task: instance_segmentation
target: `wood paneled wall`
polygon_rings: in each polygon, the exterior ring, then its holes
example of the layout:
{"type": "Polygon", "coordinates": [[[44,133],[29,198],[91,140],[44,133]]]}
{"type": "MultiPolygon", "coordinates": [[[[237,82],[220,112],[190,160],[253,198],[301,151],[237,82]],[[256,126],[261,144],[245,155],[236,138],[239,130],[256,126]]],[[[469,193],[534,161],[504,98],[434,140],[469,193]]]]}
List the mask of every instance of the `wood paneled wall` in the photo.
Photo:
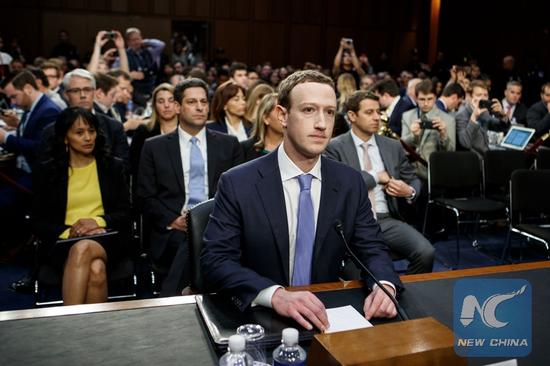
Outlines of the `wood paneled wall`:
{"type": "Polygon", "coordinates": [[[16,1],[2,1],[2,14],[15,14],[0,24],[0,33],[6,38],[16,35],[28,56],[48,55],[57,38],[59,29],[67,29],[83,55],[91,49],[96,32],[101,29],[113,28],[123,30],[130,25],[141,28],[145,37],[155,37],[168,42],[170,38],[172,20],[206,21],[210,25],[208,52],[209,57],[216,47],[223,47],[229,57],[252,64],[269,60],[276,66],[287,64],[299,66],[308,61],[330,66],[337,50],[340,37],[353,37],[357,52],[366,52],[373,61],[383,51],[387,52],[395,68],[400,68],[408,62],[411,50],[416,46],[423,55],[427,50],[429,14],[429,2],[420,0],[349,0],[345,2],[334,0],[46,0],[16,1]]]}

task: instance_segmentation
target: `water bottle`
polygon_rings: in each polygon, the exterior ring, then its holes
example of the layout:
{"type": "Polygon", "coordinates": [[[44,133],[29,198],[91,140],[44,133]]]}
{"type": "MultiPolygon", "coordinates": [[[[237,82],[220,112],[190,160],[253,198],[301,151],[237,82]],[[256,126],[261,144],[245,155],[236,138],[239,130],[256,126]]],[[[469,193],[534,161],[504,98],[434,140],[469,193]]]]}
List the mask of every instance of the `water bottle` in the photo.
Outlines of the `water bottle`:
{"type": "Polygon", "coordinates": [[[134,105],[132,100],[130,99],[127,104],[126,107],[126,119],[131,119],[133,116],[134,105]]]}
{"type": "Polygon", "coordinates": [[[307,356],[305,350],[298,345],[298,338],[299,334],[297,329],[291,328],[285,328],[282,333],[282,344],[273,351],[273,366],[295,365],[300,366],[305,366],[307,356]]]}
{"type": "Polygon", "coordinates": [[[245,352],[246,342],[245,338],[240,335],[233,335],[229,337],[229,341],[228,352],[221,357],[219,361],[219,366],[252,366],[254,362],[252,358],[249,354],[245,352]]]}

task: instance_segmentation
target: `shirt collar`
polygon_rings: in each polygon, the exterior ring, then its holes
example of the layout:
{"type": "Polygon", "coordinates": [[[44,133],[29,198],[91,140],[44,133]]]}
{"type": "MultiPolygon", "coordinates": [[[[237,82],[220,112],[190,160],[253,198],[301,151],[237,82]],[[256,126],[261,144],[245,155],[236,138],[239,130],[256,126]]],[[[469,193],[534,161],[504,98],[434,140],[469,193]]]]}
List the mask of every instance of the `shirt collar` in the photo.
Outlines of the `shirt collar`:
{"type": "Polygon", "coordinates": [[[396,96],[394,100],[392,102],[388,107],[386,110],[386,114],[387,114],[389,118],[393,112],[394,109],[396,105],[399,101],[401,97],[400,96],[396,96]]]}
{"type": "MultiPolygon", "coordinates": [[[[353,130],[350,130],[353,141],[355,146],[358,147],[362,147],[362,145],[366,142],[363,140],[354,133],[353,130]]],[[[375,135],[374,135],[368,140],[367,145],[376,147],[377,146],[376,141],[375,135]]]]}
{"type": "Polygon", "coordinates": [[[30,115],[31,114],[40,100],[44,94],[40,92],[39,91],[38,96],[32,104],[30,110],[28,111],[30,115]]]}
{"type": "Polygon", "coordinates": [[[99,109],[103,111],[103,113],[107,114],[109,110],[109,108],[108,108],[104,105],[99,102],[95,101],[94,102],[99,108],[99,109]]]}
{"type": "Polygon", "coordinates": [[[206,128],[204,127],[194,136],[191,135],[181,128],[181,125],[178,125],[178,135],[181,142],[185,143],[189,143],[191,138],[195,137],[199,140],[199,144],[205,146],[206,144],[206,128]]]}
{"type": "Polygon", "coordinates": [[[515,106],[515,105],[509,103],[506,99],[507,98],[503,98],[502,101],[502,105],[505,112],[506,112],[507,108],[509,107],[511,108],[515,106]]]}
{"type": "Polygon", "coordinates": [[[277,155],[279,167],[281,178],[283,182],[297,177],[297,176],[305,174],[310,174],[317,179],[322,180],[321,175],[321,158],[320,155],[316,163],[312,169],[308,172],[304,172],[298,167],[296,165],[285,152],[283,143],[282,142],[277,151],[277,155]]]}

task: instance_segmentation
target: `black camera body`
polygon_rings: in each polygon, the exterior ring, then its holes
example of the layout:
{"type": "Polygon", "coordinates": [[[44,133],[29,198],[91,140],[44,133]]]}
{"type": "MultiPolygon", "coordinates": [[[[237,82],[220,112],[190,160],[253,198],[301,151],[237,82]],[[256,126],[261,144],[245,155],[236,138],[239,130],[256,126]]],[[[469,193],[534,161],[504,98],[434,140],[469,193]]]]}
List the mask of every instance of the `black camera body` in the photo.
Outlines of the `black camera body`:
{"type": "Polygon", "coordinates": [[[479,108],[482,109],[484,108],[489,110],[490,111],[493,104],[493,101],[489,100],[479,100],[479,108]]]}
{"type": "Polygon", "coordinates": [[[420,123],[420,128],[423,129],[437,129],[437,128],[433,126],[433,121],[422,115],[420,123]]]}
{"type": "Polygon", "coordinates": [[[114,39],[116,38],[116,32],[112,31],[108,32],[105,33],[105,38],[114,39]]]}

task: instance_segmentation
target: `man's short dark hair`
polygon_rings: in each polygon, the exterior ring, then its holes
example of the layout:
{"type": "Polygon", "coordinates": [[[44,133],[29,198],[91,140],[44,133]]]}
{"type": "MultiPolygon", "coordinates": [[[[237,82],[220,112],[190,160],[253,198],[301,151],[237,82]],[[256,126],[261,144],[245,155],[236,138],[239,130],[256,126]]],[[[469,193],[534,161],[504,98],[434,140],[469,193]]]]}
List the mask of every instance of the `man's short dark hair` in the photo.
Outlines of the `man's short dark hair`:
{"type": "Polygon", "coordinates": [[[371,89],[372,91],[382,95],[385,93],[389,94],[391,97],[395,97],[399,96],[399,88],[396,82],[392,79],[384,79],[374,84],[371,89]]]}
{"type": "Polygon", "coordinates": [[[290,75],[285,79],[281,82],[278,88],[278,104],[282,106],[287,109],[291,108],[289,95],[293,88],[299,84],[308,82],[312,82],[324,84],[328,85],[334,89],[334,83],[332,79],[318,71],[314,70],[301,70],[303,71],[298,71],[290,75]]]}
{"type": "Polygon", "coordinates": [[[28,67],[30,68],[27,68],[34,76],[36,80],[40,80],[42,85],[47,88],[49,87],[49,82],[47,77],[42,69],[33,67],[28,67]]]}
{"type": "Polygon", "coordinates": [[[122,70],[118,69],[119,70],[111,70],[106,74],[110,76],[116,78],[122,77],[124,79],[128,81],[131,81],[131,76],[126,72],[122,70]]]}
{"type": "Polygon", "coordinates": [[[191,78],[197,78],[202,80],[206,82],[206,73],[200,68],[194,67],[196,68],[192,68],[188,74],[188,77],[191,78]]]}
{"type": "Polygon", "coordinates": [[[247,71],[247,65],[243,63],[237,62],[233,62],[230,67],[229,74],[230,77],[233,78],[236,71],[241,70],[247,71]]]}
{"type": "Polygon", "coordinates": [[[369,91],[357,90],[347,98],[345,105],[347,111],[352,111],[356,113],[358,112],[361,101],[368,99],[378,102],[379,98],[373,93],[369,91]]]}
{"type": "Polygon", "coordinates": [[[174,98],[178,103],[182,103],[184,93],[186,89],[195,87],[199,87],[205,90],[206,95],[208,95],[208,87],[206,83],[202,80],[197,78],[190,78],[181,82],[175,87],[174,94],[174,98]]]}
{"type": "Polygon", "coordinates": [[[545,89],[548,88],[550,88],[550,82],[546,82],[548,83],[544,83],[541,87],[541,94],[544,94],[545,93],[545,89]]]}
{"type": "Polygon", "coordinates": [[[465,97],[465,92],[462,86],[458,83],[452,83],[447,85],[444,89],[442,93],[442,96],[447,97],[449,97],[455,94],[456,94],[458,98],[464,99],[465,97]]]}
{"type": "Polygon", "coordinates": [[[40,66],[40,67],[42,70],[49,69],[55,69],[58,79],[61,75],[61,68],[58,63],[51,61],[48,60],[48,61],[43,62],[40,66]]]}
{"type": "Polygon", "coordinates": [[[435,87],[434,82],[433,84],[431,80],[426,79],[418,83],[415,87],[415,94],[418,98],[419,93],[421,93],[425,95],[430,94],[436,94],[435,89],[435,87]]]}
{"type": "Polygon", "coordinates": [[[11,81],[11,83],[15,89],[20,90],[22,90],[24,86],[28,84],[32,86],[35,90],[38,90],[38,87],[36,83],[35,78],[31,72],[27,70],[23,70],[14,77],[11,81]]]}
{"type": "Polygon", "coordinates": [[[115,77],[105,74],[99,73],[94,74],[94,76],[96,80],[96,89],[100,89],[105,94],[109,93],[109,91],[116,87],[118,83],[117,79],[115,77]]]}

